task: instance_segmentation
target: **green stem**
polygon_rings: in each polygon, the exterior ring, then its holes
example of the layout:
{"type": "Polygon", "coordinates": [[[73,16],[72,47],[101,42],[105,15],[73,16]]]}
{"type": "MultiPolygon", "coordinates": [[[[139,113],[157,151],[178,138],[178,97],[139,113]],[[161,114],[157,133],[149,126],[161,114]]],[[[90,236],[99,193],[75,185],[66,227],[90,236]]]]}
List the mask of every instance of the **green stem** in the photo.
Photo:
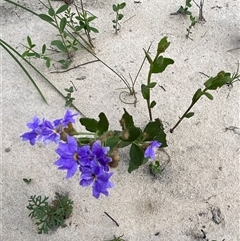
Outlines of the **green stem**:
{"type": "MultiPolygon", "coordinates": [[[[151,91],[150,93],[150,88],[148,88],[147,92],[148,90],[147,96],[148,96],[147,100],[147,104],[149,115],[150,121],[152,121],[152,114],[150,104],[150,97],[151,91]]],[[[149,85],[151,81],[151,77],[152,73],[151,66],[148,74],[147,85],[149,85]]]]}
{"type": "MultiPolygon", "coordinates": [[[[60,36],[62,40],[63,45],[65,46],[68,58],[69,59],[71,59],[71,55],[69,51],[68,52],[68,48],[62,33],[60,30],[60,29],[56,15],[55,13],[53,17],[54,17],[55,25],[56,23],[56,28],[58,29],[60,36]]],[[[48,0],[49,6],[52,8],[50,1],[51,0],[48,0]]]]}
{"type": "MultiPolygon", "coordinates": [[[[193,102],[191,104],[179,120],[175,125],[174,127],[170,129],[170,133],[173,133],[174,130],[182,121],[191,109],[197,102],[201,97],[202,96],[199,97],[193,102]]],[[[205,92],[209,89],[206,88],[202,91],[205,92]]]]}

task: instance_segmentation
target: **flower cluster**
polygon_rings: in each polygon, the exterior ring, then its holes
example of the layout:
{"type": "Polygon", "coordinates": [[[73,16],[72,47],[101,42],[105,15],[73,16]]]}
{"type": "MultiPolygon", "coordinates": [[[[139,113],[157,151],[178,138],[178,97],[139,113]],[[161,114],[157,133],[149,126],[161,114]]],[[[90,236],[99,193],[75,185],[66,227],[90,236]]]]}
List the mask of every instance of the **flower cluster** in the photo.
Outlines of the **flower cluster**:
{"type": "Polygon", "coordinates": [[[43,119],[42,121],[37,117],[33,117],[33,122],[31,122],[27,124],[28,128],[33,129],[29,132],[25,133],[21,136],[23,141],[29,141],[31,145],[33,145],[38,141],[42,141],[46,144],[53,142],[57,144],[58,144],[60,140],[60,136],[63,130],[63,129],[67,127],[69,123],[75,123],[74,116],[78,115],[77,113],[73,113],[69,110],[67,110],[63,118],[59,119],[57,119],[51,122],[51,121],[43,119]]]}
{"type": "Polygon", "coordinates": [[[52,121],[43,119],[42,121],[37,117],[33,117],[33,122],[26,124],[32,131],[24,133],[21,137],[24,141],[29,141],[32,146],[38,141],[42,141],[46,144],[53,142],[59,145],[55,152],[61,157],[54,163],[62,170],[67,170],[66,178],[71,178],[78,170],[81,172],[80,177],[80,185],[84,187],[92,185],[93,196],[98,199],[101,193],[108,196],[108,188],[112,188],[114,185],[109,180],[113,173],[109,171],[108,163],[112,161],[112,160],[107,154],[110,148],[108,147],[102,147],[100,139],[96,141],[91,145],[87,145],[79,146],[76,139],[68,134],[66,138],[66,141],[61,138],[65,128],[75,122],[74,117],[78,114],[74,114],[69,110],[67,110],[63,118],[52,121]]]}
{"type": "Polygon", "coordinates": [[[100,140],[93,143],[92,146],[86,145],[79,147],[75,138],[68,136],[67,143],[59,143],[59,146],[56,152],[60,157],[54,164],[60,167],[58,169],[67,170],[66,178],[71,178],[76,172],[79,169],[81,173],[80,178],[80,185],[84,187],[88,186],[92,184],[93,196],[98,199],[101,193],[108,196],[108,188],[113,188],[113,183],[109,181],[109,179],[113,173],[109,171],[108,163],[113,160],[107,156],[108,150],[109,152],[109,147],[102,147],[100,140]]]}

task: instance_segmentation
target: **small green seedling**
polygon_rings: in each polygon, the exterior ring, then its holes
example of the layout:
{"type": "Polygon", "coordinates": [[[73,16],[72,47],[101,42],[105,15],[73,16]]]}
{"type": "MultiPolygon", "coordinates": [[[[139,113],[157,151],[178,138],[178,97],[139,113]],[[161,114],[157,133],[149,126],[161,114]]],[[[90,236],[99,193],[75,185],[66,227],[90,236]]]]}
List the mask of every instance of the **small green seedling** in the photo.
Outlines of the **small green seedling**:
{"type": "Polygon", "coordinates": [[[113,4],[113,7],[112,5],[113,10],[116,14],[116,18],[113,20],[111,21],[114,23],[113,27],[115,30],[116,35],[120,29],[120,25],[119,21],[125,16],[123,14],[119,13],[119,10],[123,9],[126,5],[126,3],[124,2],[120,4],[115,5],[117,4],[113,4]]]}
{"type": "Polygon", "coordinates": [[[38,234],[42,234],[43,233],[47,234],[51,228],[51,230],[53,230],[61,226],[64,227],[64,221],[71,215],[73,207],[73,201],[68,198],[68,195],[62,195],[58,193],[55,194],[55,198],[50,205],[48,202],[49,197],[45,197],[37,196],[35,195],[30,197],[28,201],[29,203],[27,207],[31,212],[30,211],[29,217],[37,219],[37,222],[35,223],[38,227],[38,234]]]}
{"type": "Polygon", "coordinates": [[[66,100],[65,104],[66,108],[67,106],[71,106],[73,101],[76,99],[71,96],[74,91],[73,86],[69,87],[71,88],[65,88],[65,90],[67,93],[66,98],[65,96],[66,100]]]}
{"type": "Polygon", "coordinates": [[[123,235],[116,237],[114,234],[114,238],[110,240],[107,241],[125,241],[125,240],[121,238],[125,235],[123,233],[123,235]]]}
{"type": "Polygon", "coordinates": [[[159,161],[155,161],[155,163],[150,163],[149,166],[150,173],[155,176],[162,173],[162,169],[160,164],[159,161]]]}
{"type": "Polygon", "coordinates": [[[187,33],[186,37],[192,39],[188,36],[192,33],[191,31],[192,27],[194,27],[196,23],[197,23],[196,18],[191,15],[190,14],[190,19],[191,23],[189,27],[187,29],[187,33]]]}
{"type": "Polygon", "coordinates": [[[24,178],[23,177],[23,181],[27,184],[31,184],[29,183],[33,180],[30,178],[31,179],[24,178]]]}
{"type": "Polygon", "coordinates": [[[189,12],[189,8],[192,7],[191,1],[193,0],[186,0],[185,5],[185,7],[181,6],[180,7],[177,12],[177,14],[190,15],[192,14],[190,10],[189,12]]]}

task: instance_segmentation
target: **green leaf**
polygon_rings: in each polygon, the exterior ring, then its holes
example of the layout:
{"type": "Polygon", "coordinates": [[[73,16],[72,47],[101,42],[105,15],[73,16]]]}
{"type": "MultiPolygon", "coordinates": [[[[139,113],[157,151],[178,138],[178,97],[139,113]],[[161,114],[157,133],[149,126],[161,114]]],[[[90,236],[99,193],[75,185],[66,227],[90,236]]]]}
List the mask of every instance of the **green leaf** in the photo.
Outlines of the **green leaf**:
{"type": "Polygon", "coordinates": [[[55,12],[53,8],[51,7],[50,9],[49,7],[48,14],[53,17],[55,14],[55,12]]]}
{"type": "Polygon", "coordinates": [[[118,14],[118,20],[123,20],[121,19],[125,16],[122,14],[118,14]]]}
{"type": "Polygon", "coordinates": [[[27,41],[30,48],[33,48],[34,47],[32,43],[31,39],[28,35],[27,37],[27,41]]]}
{"type": "Polygon", "coordinates": [[[128,136],[129,137],[125,140],[124,141],[132,142],[136,140],[140,135],[141,133],[141,129],[137,127],[133,126],[131,128],[130,126],[127,130],[128,136]]]}
{"type": "Polygon", "coordinates": [[[221,87],[227,83],[231,81],[231,75],[230,73],[226,73],[223,71],[222,71],[218,73],[216,77],[212,77],[207,80],[204,84],[207,89],[212,90],[216,90],[216,89],[221,87]]]}
{"type": "Polygon", "coordinates": [[[148,85],[146,86],[149,88],[154,88],[155,87],[157,83],[156,82],[152,82],[148,85]]]}
{"type": "Polygon", "coordinates": [[[41,57],[40,54],[35,52],[36,53],[33,53],[36,58],[40,58],[41,57]]]}
{"type": "Polygon", "coordinates": [[[149,98],[149,88],[144,84],[142,84],[141,87],[141,92],[144,99],[148,100],[149,98]]]}
{"type": "Polygon", "coordinates": [[[145,54],[145,56],[147,59],[150,65],[153,63],[153,62],[150,56],[145,49],[143,49],[145,54]]]}
{"type": "Polygon", "coordinates": [[[30,183],[32,179],[30,178],[31,179],[23,178],[23,180],[26,184],[30,184],[30,183]]]}
{"type": "Polygon", "coordinates": [[[98,17],[94,16],[91,16],[89,17],[88,17],[87,21],[88,23],[92,21],[98,17]]]}
{"type": "Polygon", "coordinates": [[[60,30],[59,28],[60,32],[61,34],[64,30],[67,22],[67,19],[64,17],[63,17],[60,22],[60,30]]]}
{"type": "Polygon", "coordinates": [[[94,32],[95,33],[99,33],[98,29],[94,28],[95,27],[90,27],[90,30],[94,32]]]}
{"type": "Polygon", "coordinates": [[[189,118],[193,116],[194,114],[194,112],[190,112],[186,114],[182,117],[186,118],[189,118]]]}
{"type": "Polygon", "coordinates": [[[124,113],[120,121],[120,124],[123,130],[128,129],[130,127],[134,126],[134,124],[132,116],[127,112],[125,108],[124,109],[124,113]]]}
{"type": "Polygon", "coordinates": [[[156,121],[150,122],[148,123],[145,128],[143,132],[143,141],[148,141],[157,140],[162,143],[161,148],[167,146],[166,137],[162,123],[158,118],[154,120],[156,121]]]}
{"type": "Polygon", "coordinates": [[[124,2],[118,5],[119,10],[120,9],[123,9],[126,5],[126,3],[124,2]]]}
{"type": "Polygon", "coordinates": [[[167,49],[170,44],[171,43],[167,41],[167,37],[166,36],[164,37],[159,41],[157,51],[157,56],[159,56],[159,54],[163,53],[167,49]]]}
{"type": "Polygon", "coordinates": [[[132,144],[130,150],[130,161],[128,171],[130,173],[134,170],[138,168],[143,164],[144,158],[144,153],[141,147],[140,148],[137,144],[133,143],[132,144]]]}
{"type": "Polygon", "coordinates": [[[51,43],[51,45],[55,46],[60,50],[63,52],[67,52],[67,48],[63,45],[62,41],[58,40],[53,40],[51,43]]]}
{"type": "Polygon", "coordinates": [[[195,93],[192,99],[192,101],[193,103],[197,101],[202,95],[203,93],[200,87],[195,93]]]}
{"type": "Polygon", "coordinates": [[[46,46],[47,45],[43,44],[42,49],[42,54],[44,55],[46,50],[46,46]]]}
{"type": "Polygon", "coordinates": [[[49,16],[45,14],[39,14],[38,16],[43,20],[49,22],[54,22],[54,20],[49,16]]]}
{"type": "Polygon", "coordinates": [[[94,119],[90,118],[82,117],[84,118],[80,118],[80,120],[79,120],[82,125],[85,126],[86,130],[94,133],[98,130],[98,121],[94,119]]]}
{"type": "Polygon", "coordinates": [[[161,56],[159,56],[156,61],[153,62],[152,68],[151,72],[154,73],[161,73],[165,70],[167,66],[174,63],[174,61],[172,59],[168,58],[164,58],[161,56]]]}
{"type": "Polygon", "coordinates": [[[211,100],[213,100],[213,96],[209,93],[207,92],[203,92],[204,96],[205,94],[206,96],[207,97],[211,100]]]}
{"type": "Polygon", "coordinates": [[[109,126],[109,122],[108,122],[107,118],[103,112],[102,111],[99,115],[99,119],[100,119],[97,125],[97,128],[99,132],[98,134],[100,135],[107,131],[109,126]]]}
{"type": "Polygon", "coordinates": [[[29,52],[29,50],[27,50],[21,55],[24,59],[24,57],[28,56],[29,52]]]}
{"type": "Polygon", "coordinates": [[[117,5],[113,4],[112,7],[114,12],[117,12],[119,10],[117,5]]]}
{"type": "Polygon", "coordinates": [[[50,66],[50,59],[48,57],[46,60],[46,67],[49,68],[50,66]]]}
{"type": "Polygon", "coordinates": [[[153,100],[150,105],[150,108],[153,108],[156,104],[155,100],[154,102],[153,100]]]}
{"type": "Polygon", "coordinates": [[[56,14],[59,14],[67,10],[69,6],[67,5],[62,5],[56,12],[56,14]]]}

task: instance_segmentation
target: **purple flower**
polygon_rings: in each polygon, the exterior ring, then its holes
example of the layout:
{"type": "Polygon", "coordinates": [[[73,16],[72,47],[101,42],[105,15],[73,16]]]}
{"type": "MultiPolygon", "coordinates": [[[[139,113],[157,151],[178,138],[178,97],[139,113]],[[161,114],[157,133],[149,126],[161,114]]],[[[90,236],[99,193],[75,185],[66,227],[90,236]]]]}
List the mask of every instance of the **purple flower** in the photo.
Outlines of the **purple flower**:
{"type": "Polygon", "coordinates": [[[79,150],[78,144],[75,138],[68,136],[67,139],[67,143],[59,143],[59,146],[56,152],[60,157],[54,164],[60,167],[57,169],[66,170],[67,170],[67,173],[66,178],[71,178],[76,172],[78,168],[79,164],[79,159],[80,157],[78,152],[79,150]]]}
{"type": "Polygon", "coordinates": [[[32,124],[31,122],[26,125],[33,130],[22,135],[21,136],[24,141],[29,140],[31,145],[34,145],[36,141],[38,141],[43,140],[45,144],[47,144],[51,142],[56,142],[54,143],[58,144],[60,140],[60,135],[64,128],[70,123],[75,123],[75,120],[72,118],[77,115],[77,113],[73,113],[69,110],[67,110],[63,118],[54,120],[55,121],[43,120],[41,123],[38,117],[34,117],[32,124]]]}
{"type": "Polygon", "coordinates": [[[144,157],[147,158],[149,158],[153,160],[155,157],[155,155],[156,149],[160,147],[162,143],[161,143],[157,141],[152,141],[147,148],[144,153],[144,157]]]}
{"type": "Polygon", "coordinates": [[[41,139],[42,137],[43,124],[41,123],[39,118],[38,117],[34,117],[33,120],[33,122],[27,123],[27,125],[32,131],[24,133],[25,134],[21,135],[23,141],[25,141],[29,140],[30,144],[33,145],[34,145],[36,141],[41,139]]]}
{"type": "Polygon", "coordinates": [[[110,172],[106,172],[103,166],[101,166],[96,162],[98,161],[92,161],[90,166],[80,167],[80,171],[82,172],[81,176],[80,185],[84,187],[88,186],[92,184],[92,186],[93,196],[98,199],[101,193],[107,196],[108,196],[109,192],[108,193],[108,188],[112,188],[114,186],[112,182],[109,181],[109,179],[112,175],[114,173],[110,172]]]}
{"type": "Polygon", "coordinates": [[[75,119],[72,117],[76,117],[75,116],[79,114],[77,113],[73,113],[68,109],[65,114],[62,120],[62,124],[64,128],[67,127],[68,124],[71,123],[75,123],[75,119]]]}
{"type": "Polygon", "coordinates": [[[109,168],[108,163],[112,161],[112,159],[111,158],[107,156],[107,154],[110,149],[109,147],[102,147],[101,142],[100,140],[96,141],[92,146],[92,152],[95,156],[100,165],[102,165],[104,167],[105,171],[109,171],[109,168]]]}

